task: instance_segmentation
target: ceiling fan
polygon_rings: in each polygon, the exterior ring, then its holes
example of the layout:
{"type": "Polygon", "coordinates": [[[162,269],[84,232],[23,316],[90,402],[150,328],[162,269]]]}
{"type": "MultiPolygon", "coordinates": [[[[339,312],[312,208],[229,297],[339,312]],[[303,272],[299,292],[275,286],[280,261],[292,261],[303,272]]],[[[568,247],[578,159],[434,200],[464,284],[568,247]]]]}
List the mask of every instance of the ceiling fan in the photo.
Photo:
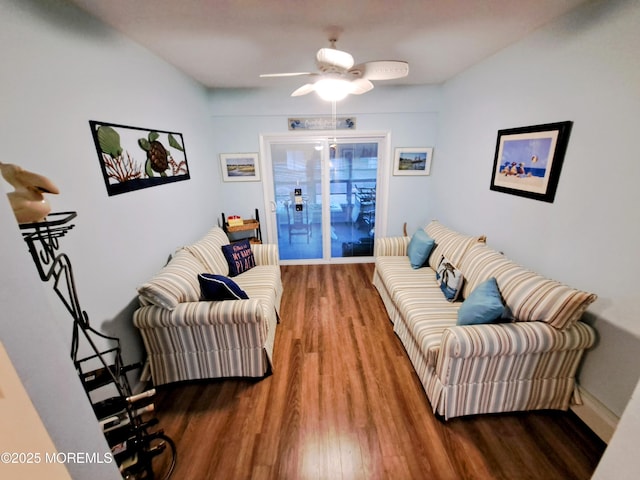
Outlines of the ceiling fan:
{"type": "Polygon", "coordinates": [[[314,91],[324,100],[333,101],[341,100],[350,94],[363,94],[374,88],[372,81],[397,79],[407,76],[409,71],[409,63],[402,61],[372,61],[356,65],[353,56],[347,52],[339,50],[335,48],[336,39],[330,39],[331,48],[321,48],[316,55],[316,63],[320,73],[301,72],[266,74],[259,75],[263,78],[280,77],[305,76],[315,78],[313,82],[305,84],[294,91],[290,96],[298,96],[305,95],[314,91]]]}

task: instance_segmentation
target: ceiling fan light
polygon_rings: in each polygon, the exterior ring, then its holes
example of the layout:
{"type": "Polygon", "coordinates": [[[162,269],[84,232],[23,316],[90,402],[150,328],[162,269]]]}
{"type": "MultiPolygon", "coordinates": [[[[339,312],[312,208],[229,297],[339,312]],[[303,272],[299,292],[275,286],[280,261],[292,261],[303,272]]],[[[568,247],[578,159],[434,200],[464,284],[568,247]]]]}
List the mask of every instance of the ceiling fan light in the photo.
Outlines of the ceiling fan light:
{"type": "Polygon", "coordinates": [[[351,82],[343,79],[331,78],[326,78],[318,81],[314,84],[314,88],[317,94],[325,101],[340,101],[350,94],[352,90],[351,82]]]}

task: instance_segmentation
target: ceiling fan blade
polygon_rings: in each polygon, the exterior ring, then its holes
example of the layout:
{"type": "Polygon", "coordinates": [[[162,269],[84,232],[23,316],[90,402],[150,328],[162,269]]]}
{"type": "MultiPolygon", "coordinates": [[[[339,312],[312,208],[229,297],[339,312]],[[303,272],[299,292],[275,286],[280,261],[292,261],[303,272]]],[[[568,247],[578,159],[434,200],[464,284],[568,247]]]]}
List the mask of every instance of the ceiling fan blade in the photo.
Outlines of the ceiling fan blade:
{"type": "Polygon", "coordinates": [[[331,66],[346,70],[350,69],[354,64],[354,59],[352,55],[347,52],[335,49],[336,48],[322,48],[317,52],[316,59],[318,64],[322,66],[331,66]]]}
{"type": "Polygon", "coordinates": [[[352,90],[351,94],[359,95],[367,92],[373,89],[374,87],[373,83],[367,79],[362,78],[358,78],[351,81],[352,90]]]}
{"type": "Polygon", "coordinates": [[[291,95],[292,97],[305,95],[314,91],[314,85],[313,83],[309,83],[302,86],[295,90],[291,95]]]}
{"type": "Polygon", "coordinates": [[[409,63],[402,61],[372,61],[357,65],[349,70],[349,73],[358,77],[370,80],[388,80],[406,77],[409,72],[409,63]]]}
{"type": "Polygon", "coordinates": [[[302,76],[309,75],[313,75],[312,73],[308,72],[292,72],[290,73],[282,73],[266,74],[262,74],[261,73],[260,78],[285,77],[302,76]]]}

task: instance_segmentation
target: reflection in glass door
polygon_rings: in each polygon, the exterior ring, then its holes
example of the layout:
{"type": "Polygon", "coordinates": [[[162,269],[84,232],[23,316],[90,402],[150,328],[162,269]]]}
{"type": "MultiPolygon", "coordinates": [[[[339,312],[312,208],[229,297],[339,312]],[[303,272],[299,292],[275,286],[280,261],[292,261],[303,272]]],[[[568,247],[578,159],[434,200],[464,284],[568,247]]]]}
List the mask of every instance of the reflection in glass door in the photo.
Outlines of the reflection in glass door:
{"type": "Polygon", "coordinates": [[[372,256],[375,231],[378,152],[378,145],[375,141],[371,143],[337,143],[330,148],[330,205],[330,215],[331,257],[372,256]]]}
{"type": "Polygon", "coordinates": [[[280,260],[305,259],[323,259],[322,224],[322,148],[318,149],[316,144],[310,143],[281,144],[276,143],[271,145],[271,167],[273,176],[274,202],[276,206],[276,223],[280,256],[280,260]]]}
{"type": "Polygon", "coordinates": [[[336,138],[332,139],[312,137],[298,138],[294,140],[268,139],[263,147],[266,151],[267,167],[273,177],[266,186],[266,194],[275,217],[271,219],[277,236],[281,260],[327,260],[332,258],[372,256],[378,203],[378,170],[380,146],[383,136],[366,139],[336,138]]]}

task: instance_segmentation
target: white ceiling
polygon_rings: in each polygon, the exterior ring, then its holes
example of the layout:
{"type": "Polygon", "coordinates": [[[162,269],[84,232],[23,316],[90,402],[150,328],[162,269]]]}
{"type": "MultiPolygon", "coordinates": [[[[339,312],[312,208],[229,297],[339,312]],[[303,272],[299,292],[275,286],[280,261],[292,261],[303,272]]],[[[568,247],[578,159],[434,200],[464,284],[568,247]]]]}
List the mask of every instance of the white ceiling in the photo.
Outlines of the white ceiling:
{"type": "Polygon", "coordinates": [[[337,35],[337,48],[350,52],[358,63],[373,60],[405,60],[411,65],[408,78],[384,83],[419,84],[439,84],[523,37],[540,26],[580,4],[586,0],[267,0],[69,0],[160,56],[207,87],[267,87],[302,83],[300,79],[260,79],[260,73],[315,71],[315,53],[319,48],[329,46],[328,38],[337,35]]]}

